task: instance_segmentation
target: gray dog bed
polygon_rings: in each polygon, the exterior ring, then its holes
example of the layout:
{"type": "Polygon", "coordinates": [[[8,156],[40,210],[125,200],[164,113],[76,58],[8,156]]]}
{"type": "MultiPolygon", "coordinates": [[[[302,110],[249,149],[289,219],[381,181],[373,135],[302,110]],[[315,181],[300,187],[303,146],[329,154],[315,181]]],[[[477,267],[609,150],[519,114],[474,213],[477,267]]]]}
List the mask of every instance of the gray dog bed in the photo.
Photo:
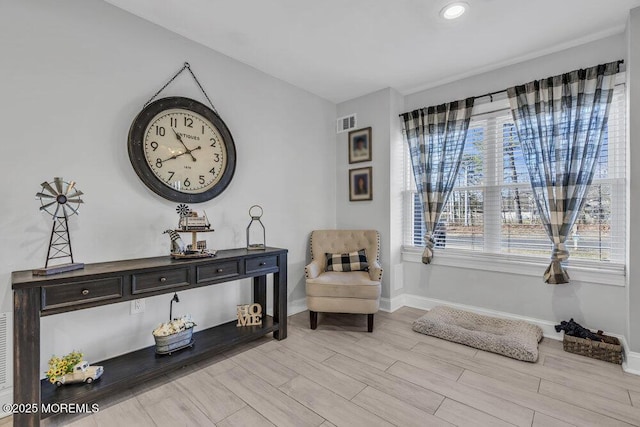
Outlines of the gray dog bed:
{"type": "Polygon", "coordinates": [[[437,306],[418,319],[413,322],[413,330],[417,332],[466,345],[483,350],[492,352],[523,361],[534,362],[538,359],[538,343],[542,338],[542,332],[541,328],[523,321],[491,317],[465,311],[442,306],[437,306]]]}

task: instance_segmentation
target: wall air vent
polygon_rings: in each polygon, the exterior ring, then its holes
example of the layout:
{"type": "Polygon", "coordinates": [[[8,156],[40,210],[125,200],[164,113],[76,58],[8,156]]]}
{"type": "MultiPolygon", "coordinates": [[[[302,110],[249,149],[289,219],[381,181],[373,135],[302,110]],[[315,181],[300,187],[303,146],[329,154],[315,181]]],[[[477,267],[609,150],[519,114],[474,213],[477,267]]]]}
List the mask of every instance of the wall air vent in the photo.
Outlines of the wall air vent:
{"type": "Polygon", "coordinates": [[[11,313],[0,313],[0,390],[10,386],[9,363],[9,340],[11,313]]]}
{"type": "Polygon", "coordinates": [[[342,133],[356,128],[357,124],[356,117],[356,113],[343,117],[337,119],[337,133],[342,133]]]}

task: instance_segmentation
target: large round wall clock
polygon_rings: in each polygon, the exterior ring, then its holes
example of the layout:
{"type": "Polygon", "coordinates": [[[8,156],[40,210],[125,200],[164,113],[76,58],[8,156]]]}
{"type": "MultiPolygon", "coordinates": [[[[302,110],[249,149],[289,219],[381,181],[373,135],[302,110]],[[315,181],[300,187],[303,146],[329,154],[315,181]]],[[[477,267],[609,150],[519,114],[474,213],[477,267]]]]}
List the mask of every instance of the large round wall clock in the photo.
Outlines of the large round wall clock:
{"type": "Polygon", "coordinates": [[[234,142],[229,129],[217,113],[200,102],[185,97],[167,97],[155,101],[146,106],[135,118],[130,129],[128,139],[128,150],[130,159],[134,169],[145,185],[157,194],[169,200],[190,203],[204,202],[217,196],[226,189],[235,173],[236,153],[234,142]]]}

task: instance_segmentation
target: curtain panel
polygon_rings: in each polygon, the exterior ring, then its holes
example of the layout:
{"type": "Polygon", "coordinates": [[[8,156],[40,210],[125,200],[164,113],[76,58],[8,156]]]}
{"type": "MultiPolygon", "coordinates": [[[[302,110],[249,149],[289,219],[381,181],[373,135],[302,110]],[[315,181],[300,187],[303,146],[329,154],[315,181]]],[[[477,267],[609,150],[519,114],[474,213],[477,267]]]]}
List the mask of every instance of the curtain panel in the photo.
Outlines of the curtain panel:
{"type": "Polygon", "coordinates": [[[425,237],[426,245],[422,258],[422,263],[429,264],[433,257],[434,235],[444,207],[453,188],[460,166],[475,97],[424,108],[400,115],[404,140],[408,144],[415,181],[423,211],[426,234],[425,237]]]}
{"type": "Polygon", "coordinates": [[[586,201],[586,195],[593,178],[597,159],[600,152],[615,84],[615,76],[619,69],[619,62],[612,62],[535,81],[507,89],[509,102],[528,172],[538,212],[545,229],[552,243],[551,262],[543,277],[546,283],[554,284],[569,283],[569,276],[562,264],[570,257],[565,243],[586,201]]]}

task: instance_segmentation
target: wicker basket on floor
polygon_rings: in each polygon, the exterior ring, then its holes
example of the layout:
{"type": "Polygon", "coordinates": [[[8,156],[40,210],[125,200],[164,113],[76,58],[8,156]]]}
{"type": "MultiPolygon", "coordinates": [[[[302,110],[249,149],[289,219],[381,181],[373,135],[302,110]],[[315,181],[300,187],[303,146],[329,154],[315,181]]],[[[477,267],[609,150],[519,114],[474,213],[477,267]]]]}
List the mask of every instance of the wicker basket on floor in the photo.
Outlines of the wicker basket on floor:
{"type": "Polygon", "coordinates": [[[605,335],[600,330],[596,333],[604,340],[599,342],[572,336],[565,334],[563,340],[563,347],[565,351],[593,358],[617,364],[622,364],[622,346],[617,338],[605,335]]]}

